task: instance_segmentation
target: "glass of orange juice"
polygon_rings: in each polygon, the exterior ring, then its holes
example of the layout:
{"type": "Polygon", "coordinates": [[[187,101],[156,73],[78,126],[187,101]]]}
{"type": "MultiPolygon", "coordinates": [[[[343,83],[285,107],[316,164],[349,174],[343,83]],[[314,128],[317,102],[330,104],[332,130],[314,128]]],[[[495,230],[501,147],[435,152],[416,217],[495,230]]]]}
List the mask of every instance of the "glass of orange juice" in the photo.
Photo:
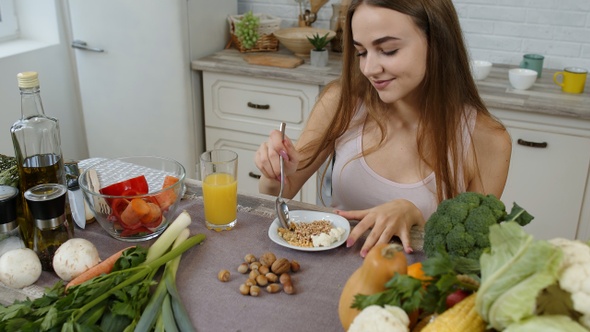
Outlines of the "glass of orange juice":
{"type": "Polygon", "coordinates": [[[206,227],[212,230],[220,231],[233,229],[237,221],[237,179],[238,157],[237,153],[231,150],[219,149],[203,152],[200,157],[200,174],[202,182],[203,196],[206,227]]]}

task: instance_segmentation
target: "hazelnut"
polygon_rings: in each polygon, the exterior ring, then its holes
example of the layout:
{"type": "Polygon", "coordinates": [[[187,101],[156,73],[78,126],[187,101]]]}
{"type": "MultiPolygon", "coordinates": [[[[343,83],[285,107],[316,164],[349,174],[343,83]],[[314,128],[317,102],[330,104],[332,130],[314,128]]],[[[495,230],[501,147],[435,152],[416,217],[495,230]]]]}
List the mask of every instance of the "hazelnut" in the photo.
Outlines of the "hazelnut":
{"type": "Polygon", "coordinates": [[[244,274],[248,272],[249,271],[249,267],[247,263],[243,263],[241,264],[240,264],[237,270],[240,273],[244,274]]]}
{"type": "Polygon", "coordinates": [[[256,277],[260,275],[260,272],[256,269],[252,270],[251,270],[249,274],[249,278],[252,279],[256,279],[256,277]]]}
{"type": "Polygon", "coordinates": [[[252,254],[247,254],[244,259],[246,263],[249,263],[247,264],[257,261],[256,257],[252,254]]]}
{"type": "Polygon", "coordinates": [[[281,286],[279,284],[273,283],[274,284],[269,284],[266,288],[267,292],[270,293],[276,293],[280,291],[281,290],[281,286]]]}
{"type": "Polygon", "coordinates": [[[270,252],[266,252],[260,257],[260,261],[262,264],[263,265],[269,267],[276,261],[276,257],[274,253],[270,252]]]}
{"type": "Polygon", "coordinates": [[[266,275],[259,275],[256,277],[256,281],[259,286],[266,286],[268,283],[268,279],[264,276],[266,275]]]}
{"type": "Polygon", "coordinates": [[[298,272],[300,269],[300,265],[298,261],[294,260],[292,260],[290,264],[292,265],[290,267],[292,272],[298,272]]]}
{"type": "Polygon", "coordinates": [[[258,266],[258,271],[262,274],[264,275],[270,272],[270,270],[268,266],[262,265],[259,268],[258,266]]]}
{"type": "Polygon", "coordinates": [[[224,269],[224,270],[219,271],[217,276],[219,281],[225,282],[229,281],[230,277],[230,273],[229,271],[224,269]]]}
{"type": "Polygon", "coordinates": [[[251,296],[255,296],[255,297],[259,295],[260,293],[260,287],[255,285],[256,286],[251,286],[250,289],[250,294],[251,296]]]}
{"type": "Polygon", "coordinates": [[[284,273],[280,275],[279,280],[281,284],[289,283],[291,282],[291,278],[289,274],[288,273],[284,273]]]}
{"type": "Polygon", "coordinates": [[[249,286],[245,284],[241,284],[239,288],[240,293],[243,295],[249,295],[250,291],[250,286],[249,286]]]}
{"type": "Polygon", "coordinates": [[[276,283],[278,280],[279,279],[277,275],[271,272],[268,273],[264,275],[270,283],[276,283]]]}
{"type": "Polygon", "coordinates": [[[291,282],[290,281],[283,284],[283,288],[284,292],[290,295],[294,294],[295,292],[295,290],[291,282]]]}

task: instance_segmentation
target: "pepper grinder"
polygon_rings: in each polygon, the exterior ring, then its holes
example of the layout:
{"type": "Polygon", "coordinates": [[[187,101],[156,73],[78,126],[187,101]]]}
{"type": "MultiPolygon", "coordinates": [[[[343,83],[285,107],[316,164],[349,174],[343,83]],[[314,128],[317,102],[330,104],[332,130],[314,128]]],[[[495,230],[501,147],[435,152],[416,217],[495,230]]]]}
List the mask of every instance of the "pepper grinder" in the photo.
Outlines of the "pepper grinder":
{"type": "Polygon", "coordinates": [[[27,190],[24,195],[34,221],[34,236],[33,249],[38,255],[44,271],[53,271],[52,261],[55,253],[59,246],[71,238],[73,238],[73,234],[68,226],[68,221],[66,215],[67,186],[55,183],[48,183],[35,186],[27,190]]]}
{"type": "Polygon", "coordinates": [[[19,226],[17,220],[17,200],[19,197],[19,190],[13,186],[0,185],[0,256],[9,250],[23,248],[25,247],[24,243],[21,236],[19,226]]]}

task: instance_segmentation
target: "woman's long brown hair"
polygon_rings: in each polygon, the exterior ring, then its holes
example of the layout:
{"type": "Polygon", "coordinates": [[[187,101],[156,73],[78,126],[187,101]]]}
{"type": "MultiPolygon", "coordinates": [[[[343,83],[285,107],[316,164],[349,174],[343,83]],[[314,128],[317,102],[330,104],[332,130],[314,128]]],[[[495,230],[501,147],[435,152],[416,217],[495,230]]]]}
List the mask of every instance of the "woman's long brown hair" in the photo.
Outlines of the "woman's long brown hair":
{"type": "MultiPolygon", "coordinates": [[[[462,118],[466,108],[473,108],[479,113],[491,117],[478,93],[476,85],[470,73],[469,60],[457,14],[451,0],[352,0],[348,8],[343,35],[342,73],[339,79],[328,85],[340,85],[341,93],[336,115],[332,120],[328,131],[318,140],[307,145],[302,149],[312,151],[310,159],[304,161],[304,167],[309,166],[318,156],[320,152],[328,148],[334,150],[335,140],[347,130],[355,112],[360,104],[364,103],[369,118],[380,126],[382,142],[385,136],[384,115],[387,105],[381,101],[376,91],[360,70],[358,58],[352,41],[351,20],[356,8],[362,4],[391,9],[410,16],[426,37],[428,45],[426,71],[425,77],[420,88],[423,98],[419,106],[420,120],[417,138],[418,152],[422,161],[434,171],[436,179],[437,197],[439,201],[456,196],[460,188],[458,184],[463,178],[458,179],[458,166],[463,158],[463,150],[460,132],[462,118]]],[[[363,151],[364,156],[374,150],[363,151]]],[[[498,123],[499,129],[503,126],[498,123]]]]}

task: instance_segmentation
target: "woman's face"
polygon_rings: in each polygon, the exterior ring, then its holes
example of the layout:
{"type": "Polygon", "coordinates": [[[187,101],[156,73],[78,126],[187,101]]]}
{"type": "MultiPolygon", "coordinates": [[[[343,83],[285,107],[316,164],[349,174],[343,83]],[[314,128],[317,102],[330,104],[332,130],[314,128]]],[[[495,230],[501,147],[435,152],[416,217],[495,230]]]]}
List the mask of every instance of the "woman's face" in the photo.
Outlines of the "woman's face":
{"type": "Polygon", "coordinates": [[[353,42],[360,58],[360,69],[377,91],[383,102],[391,103],[411,97],[424,79],[426,67],[427,47],[427,40],[422,31],[415,25],[410,16],[389,9],[362,4],[354,12],[351,23],[353,42]]]}

